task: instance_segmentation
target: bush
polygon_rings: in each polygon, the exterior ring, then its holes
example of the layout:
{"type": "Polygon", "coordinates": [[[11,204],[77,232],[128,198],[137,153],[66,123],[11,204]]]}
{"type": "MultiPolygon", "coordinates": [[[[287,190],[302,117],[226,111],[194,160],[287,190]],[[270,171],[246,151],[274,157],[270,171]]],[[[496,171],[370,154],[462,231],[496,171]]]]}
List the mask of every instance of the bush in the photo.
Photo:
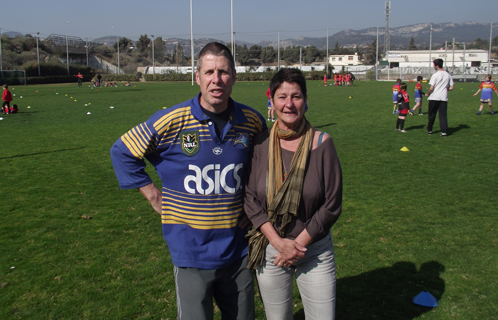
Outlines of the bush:
{"type": "Polygon", "coordinates": [[[375,72],[371,70],[369,70],[368,72],[367,70],[366,76],[367,80],[374,80],[376,79],[375,72]]]}
{"type": "Polygon", "coordinates": [[[126,82],[137,81],[135,75],[123,74],[106,74],[102,75],[101,73],[102,77],[102,81],[103,83],[107,81],[110,82],[115,82],[113,81],[120,82],[126,82]]]}
{"type": "MultiPolygon", "coordinates": [[[[68,72],[67,65],[58,63],[40,63],[40,72],[42,76],[67,76],[68,72]]],[[[88,80],[94,76],[93,68],[85,66],[75,65],[69,64],[69,71],[70,75],[76,75],[79,71],[84,77],[84,81],[88,80]]],[[[22,67],[26,72],[26,77],[33,77],[38,76],[38,66],[36,62],[32,62],[22,67]]]]}

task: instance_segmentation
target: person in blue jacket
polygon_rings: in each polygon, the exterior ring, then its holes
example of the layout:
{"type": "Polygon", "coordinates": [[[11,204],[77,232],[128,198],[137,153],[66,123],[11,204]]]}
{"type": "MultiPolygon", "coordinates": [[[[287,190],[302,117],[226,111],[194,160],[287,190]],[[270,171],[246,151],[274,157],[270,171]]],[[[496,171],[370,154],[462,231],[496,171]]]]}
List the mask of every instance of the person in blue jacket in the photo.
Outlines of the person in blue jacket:
{"type": "Polygon", "coordinates": [[[196,72],[196,81],[200,88],[200,93],[192,99],[155,113],[148,120],[125,133],[111,148],[111,157],[120,187],[124,189],[137,188],[161,216],[163,235],[168,247],[174,266],[177,300],[177,319],[213,319],[213,298],[217,304],[223,319],[254,319],[254,289],[252,272],[247,267],[247,244],[245,237],[247,230],[243,225],[244,176],[252,148],[253,136],[266,129],[265,119],[257,111],[230,98],[236,75],[233,57],[228,48],[221,43],[213,42],[206,45],[200,52],[196,72]],[[153,165],[162,182],[162,189],[157,188],[145,170],[145,158],[153,165]]]}

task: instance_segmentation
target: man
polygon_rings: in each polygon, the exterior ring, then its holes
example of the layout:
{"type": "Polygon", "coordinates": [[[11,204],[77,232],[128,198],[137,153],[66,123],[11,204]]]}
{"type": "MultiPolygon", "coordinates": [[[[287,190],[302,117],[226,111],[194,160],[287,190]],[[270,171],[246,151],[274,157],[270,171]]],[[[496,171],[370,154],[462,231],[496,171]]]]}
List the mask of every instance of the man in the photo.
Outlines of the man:
{"type": "Polygon", "coordinates": [[[443,59],[435,59],[433,62],[436,73],[432,75],[429,82],[430,88],[427,94],[429,103],[429,111],[427,131],[429,135],[432,135],[433,126],[436,116],[439,110],[439,121],[442,137],[447,137],[448,124],[447,121],[447,110],[448,92],[453,90],[454,83],[451,76],[443,68],[443,59]]]}
{"type": "Polygon", "coordinates": [[[250,107],[238,103],[230,98],[236,75],[233,58],[228,48],[220,43],[211,42],[200,51],[196,73],[196,81],[200,88],[200,93],[192,99],[156,113],[148,120],[124,134],[112,147],[111,156],[120,187],[124,189],[137,188],[161,216],[163,235],[167,243],[174,267],[177,298],[177,319],[213,319],[213,298],[219,307],[223,319],[254,319],[254,294],[252,273],[247,268],[247,244],[245,240],[246,231],[238,226],[239,220],[243,214],[243,177],[252,147],[252,137],[266,128],[266,123],[261,115],[250,107]],[[162,193],[144,171],[145,166],[144,157],[154,166],[162,181],[162,193]]]}

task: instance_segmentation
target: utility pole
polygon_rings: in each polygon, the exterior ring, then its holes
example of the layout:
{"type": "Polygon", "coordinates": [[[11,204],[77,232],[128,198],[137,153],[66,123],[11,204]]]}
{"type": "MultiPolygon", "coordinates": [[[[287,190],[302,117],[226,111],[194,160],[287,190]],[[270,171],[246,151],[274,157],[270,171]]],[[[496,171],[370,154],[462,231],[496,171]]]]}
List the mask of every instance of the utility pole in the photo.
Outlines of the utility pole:
{"type": "Polygon", "coordinates": [[[329,66],[328,68],[329,62],[329,28],[327,28],[327,32],[326,51],[326,76],[330,75],[329,74],[329,66]]]}
{"type": "Polygon", "coordinates": [[[385,49],[385,57],[389,56],[388,55],[388,51],[390,50],[390,43],[389,24],[389,18],[391,11],[391,1],[386,1],[385,4],[386,25],[385,36],[385,45],[384,43],[385,49]]]}

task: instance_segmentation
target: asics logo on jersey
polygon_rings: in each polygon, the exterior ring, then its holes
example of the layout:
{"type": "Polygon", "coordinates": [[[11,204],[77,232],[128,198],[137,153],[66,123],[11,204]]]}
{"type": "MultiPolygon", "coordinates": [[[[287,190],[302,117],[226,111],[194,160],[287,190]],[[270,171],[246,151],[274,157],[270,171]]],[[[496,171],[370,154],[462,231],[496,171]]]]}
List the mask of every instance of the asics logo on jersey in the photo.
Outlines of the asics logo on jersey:
{"type": "Polygon", "coordinates": [[[189,165],[189,170],[193,171],[194,174],[186,176],[184,180],[184,187],[187,192],[195,195],[196,193],[205,195],[214,194],[220,194],[222,190],[228,193],[235,193],[242,188],[242,171],[239,175],[239,170],[243,168],[243,163],[236,164],[231,164],[223,168],[221,168],[220,164],[211,164],[206,166],[202,169],[195,165],[189,165]],[[229,185],[227,180],[231,182],[236,185],[229,185]]]}

